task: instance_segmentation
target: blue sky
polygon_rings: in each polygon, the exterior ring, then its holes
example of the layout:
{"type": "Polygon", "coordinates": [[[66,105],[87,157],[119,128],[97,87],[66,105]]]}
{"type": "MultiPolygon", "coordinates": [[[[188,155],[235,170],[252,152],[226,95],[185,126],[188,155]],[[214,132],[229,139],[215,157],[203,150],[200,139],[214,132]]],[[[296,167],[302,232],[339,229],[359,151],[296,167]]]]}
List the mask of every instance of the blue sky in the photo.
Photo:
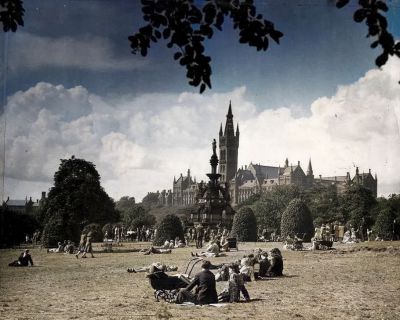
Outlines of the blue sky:
{"type": "MultiPolygon", "coordinates": [[[[2,70],[7,76],[5,94],[9,100],[6,114],[7,120],[13,128],[6,132],[5,195],[21,198],[31,195],[36,196],[51,186],[51,178],[58,165],[58,159],[72,153],[97,163],[107,191],[116,198],[126,194],[141,197],[148,191],[171,187],[169,179],[190,167],[200,176],[207,168],[209,142],[224,119],[229,99],[233,99],[235,119],[249,128],[240,162],[253,161],[274,165],[289,154],[297,159],[320,158],[320,172],[343,174],[352,169],[353,163],[368,166],[364,161],[366,150],[373,150],[375,145],[356,138],[351,146],[344,145],[335,140],[336,149],[325,151],[342,159],[341,148],[348,147],[349,153],[347,159],[327,165],[320,148],[314,149],[307,145],[293,154],[291,145],[298,143],[292,139],[285,145],[268,150],[275,144],[260,146],[265,140],[280,140],[285,133],[269,132],[262,128],[269,120],[260,124],[259,130],[250,137],[252,123],[257,123],[270,111],[283,117],[287,124],[299,124],[299,119],[314,120],[317,113],[315,105],[327,98],[324,110],[328,113],[341,88],[366,85],[362,80],[370,70],[376,70],[374,61],[379,52],[369,48],[371,40],[366,38],[367,26],[353,22],[354,2],[343,9],[336,9],[334,1],[304,0],[293,1],[269,0],[256,2],[258,11],[274,23],[276,28],[284,33],[280,46],[272,42],[266,53],[238,44],[237,32],[227,20],[222,31],[206,43],[206,51],[212,58],[212,89],[199,97],[197,88],[188,86],[185,76],[185,70],[172,59],[174,50],[167,49],[165,41],[153,44],[148,56],[144,58],[131,54],[127,38],[143,25],[139,1],[80,1],[32,0],[26,2],[25,26],[13,34],[1,35],[2,59],[8,58],[2,70]],[[153,132],[174,132],[176,124],[181,123],[180,114],[186,113],[189,121],[197,121],[199,133],[183,126],[175,133],[181,137],[168,134],[169,139],[181,144],[166,143],[162,134],[158,135],[153,132]],[[136,165],[109,165],[115,159],[103,154],[108,143],[120,163],[130,162],[125,157],[138,157],[136,165]],[[86,141],[73,137],[66,138],[66,132],[72,127],[83,131],[78,136],[83,137],[85,132],[89,133],[86,141]],[[144,187],[138,188],[130,187],[128,181],[123,182],[121,176],[137,177],[144,187]],[[152,156],[158,151],[171,159],[171,164],[159,166],[159,160],[152,156]],[[156,121],[162,111],[172,115],[177,107],[180,111],[175,118],[167,116],[156,121]],[[22,161],[30,169],[22,170],[14,164],[17,158],[22,161]],[[18,129],[24,119],[30,121],[28,128],[18,129]],[[178,162],[170,155],[181,152],[178,162]],[[39,139],[42,143],[31,142],[32,138],[39,139]],[[50,129],[55,122],[60,128],[50,129]],[[122,145],[115,149],[116,140],[122,145]],[[90,121],[88,128],[81,124],[90,121]],[[206,118],[209,124],[200,124],[206,118]],[[285,109],[291,114],[287,119],[285,109]],[[119,191],[116,185],[124,185],[119,191]],[[195,105],[201,110],[192,110],[195,105]],[[53,144],[62,148],[52,148],[53,144]]],[[[390,8],[389,23],[391,32],[399,39],[399,1],[388,1],[390,8]]],[[[371,162],[371,166],[383,177],[390,176],[394,168],[389,164],[380,169],[376,167],[385,161],[393,162],[391,151],[371,162]]],[[[400,191],[398,179],[383,186],[384,194],[400,191]]],[[[387,99],[393,115],[397,118],[396,98],[387,99]]],[[[386,96],[393,93],[383,88],[377,93],[386,96]]],[[[396,63],[385,71],[390,75],[396,63]]],[[[383,116],[382,125],[386,126],[388,120],[383,116]]],[[[393,131],[396,144],[396,122],[393,131]]]]}

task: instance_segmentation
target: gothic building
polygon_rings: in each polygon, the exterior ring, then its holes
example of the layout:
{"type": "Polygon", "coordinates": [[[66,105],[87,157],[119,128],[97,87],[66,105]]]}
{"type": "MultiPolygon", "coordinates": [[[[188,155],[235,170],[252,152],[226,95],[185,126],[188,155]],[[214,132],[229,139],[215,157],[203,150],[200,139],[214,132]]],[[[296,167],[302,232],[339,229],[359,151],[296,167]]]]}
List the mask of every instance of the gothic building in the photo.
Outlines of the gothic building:
{"type": "Polygon", "coordinates": [[[237,123],[236,134],[234,129],[232,109],[231,102],[229,104],[228,113],[226,117],[226,122],[224,131],[221,123],[219,134],[219,154],[220,152],[219,161],[219,174],[221,174],[221,182],[228,182],[235,177],[237,171],[238,163],[239,134],[239,126],[237,123]]]}
{"type": "MultiPolygon", "coordinates": [[[[375,197],[377,196],[377,177],[372,176],[370,169],[368,173],[360,173],[357,167],[355,175],[352,179],[349,172],[344,176],[324,177],[314,177],[311,159],[310,159],[305,173],[299,162],[295,165],[289,164],[287,157],[283,166],[269,166],[251,163],[243,168],[238,168],[239,130],[239,126],[237,123],[236,133],[234,129],[233,116],[231,102],[227,112],[225,127],[221,124],[219,132],[219,166],[218,173],[221,175],[220,182],[229,184],[231,203],[234,206],[239,204],[248,199],[251,195],[269,191],[276,186],[283,185],[296,185],[302,190],[306,190],[316,186],[335,186],[338,193],[344,192],[348,186],[356,184],[371,190],[375,197]]],[[[181,175],[177,180],[174,178],[172,191],[162,191],[159,197],[159,204],[178,206],[193,205],[196,201],[196,195],[199,189],[199,185],[190,175],[189,169],[186,176],[181,175]]]]}

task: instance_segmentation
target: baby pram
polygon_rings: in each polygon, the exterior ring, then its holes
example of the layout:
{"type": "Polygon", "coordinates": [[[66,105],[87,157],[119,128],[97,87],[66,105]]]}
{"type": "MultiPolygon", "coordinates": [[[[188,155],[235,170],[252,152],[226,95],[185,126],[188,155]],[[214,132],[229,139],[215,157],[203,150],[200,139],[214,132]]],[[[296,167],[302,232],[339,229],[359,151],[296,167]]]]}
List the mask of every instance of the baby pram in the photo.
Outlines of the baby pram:
{"type": "Polygon", "coordinates": [[[157,301],[163,300],[170,303],[175,301],[178,292],[180,288],[185,288],[191,281],[190,275],[193,270],[195,265],[199,263],[202,259],[197,257],[190,260],[186,267],[184,274],[178,274],[171,276],[167,274],[163,271],[156,271],[151,273],[147,275],[151,286],[154,290],[154,296],[157,301]]]}

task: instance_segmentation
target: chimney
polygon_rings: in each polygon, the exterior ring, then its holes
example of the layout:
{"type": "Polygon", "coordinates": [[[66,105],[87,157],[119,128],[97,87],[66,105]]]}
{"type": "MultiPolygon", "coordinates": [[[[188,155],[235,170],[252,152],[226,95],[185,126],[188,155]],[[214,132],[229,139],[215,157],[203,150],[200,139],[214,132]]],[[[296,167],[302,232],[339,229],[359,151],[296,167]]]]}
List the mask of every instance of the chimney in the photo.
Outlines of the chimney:
{"type": "Polygon", "coordinates": [[[46,197],[46,192],[44,191],[42,191],[42,195],[41,199],[45,199],[46,197]]]}

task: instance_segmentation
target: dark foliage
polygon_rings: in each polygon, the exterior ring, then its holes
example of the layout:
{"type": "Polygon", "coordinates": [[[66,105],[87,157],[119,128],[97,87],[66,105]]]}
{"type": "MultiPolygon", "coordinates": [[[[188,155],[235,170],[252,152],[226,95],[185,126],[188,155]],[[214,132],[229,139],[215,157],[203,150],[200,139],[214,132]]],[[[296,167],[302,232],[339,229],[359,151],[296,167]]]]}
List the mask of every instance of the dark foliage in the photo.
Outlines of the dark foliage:
{"type": "Polygon", "coordinates": [[[256,8],[251,0],[206,0],[201,8],[192,0],[142,0],[142,6],[143,18],[148,24],[138,30],[139,32],[129,37],[133,54],[139,53],[143,56],[147,55],[151,42],[156,42],[162,38],[168,41],[167,47],[179,49],[174,53],[174,59],[178,61],[181,65],[186,67],[189,84],[196,87],[200,86],[200,94],[207,88],[211,88],[211,57],[204,54],[204,41],[211,38],[216,30],[222,31],[222,27],[225,18],[231,18],[234,28],[239,30],[239,42],[254,47],[259,51],[268,49],[269,43],[272,40],[278,43],[283,34],[275,28],[273,23],[264,19],[262,15],[256,13],[256,8]]]}
{"type": "Polygon", "coordinates": [[[257,221],[253,211],[250,207],[242,207],[234,216],[232,225],[231,236],[236,238],[240,241],[249,241],[253,242],[257,241],[257,221]]]}
{"type": "MultiPolygon", "coordinates": [[[[388,25],[387,20],[384,15],[388,10],[388,7],[384,1],[368,0],[359,0],[359,8],[354,13],[353,18],[355,22],[360,23],[364,21],[368,27],[367,37],[373,37],[374,40],[371,45],[371,48],[375,48],[379,46],[382,48],[382,53],[376,58],[375,63],[379,68],[387,62],[389,55],[395,55],[400,58],[400,42],[395,43],[393,36],[387,30],[388,25]]],[[[350,0],[337,0],[337,7],[340,8],[348,4],[350,0]]]]}
{"type": "Polygon", "coordinates": [[[365,227],[369,227],[372,226],[374,219],[373,213],[375,208],[377,204],[377,201],[370,190],[360,186],[355,185],[348,187],[344,194],[341,195],[339,200],[340,202],[340,211],[343,215],[345,221],[349,222],[351,225],[357,229],[360,225],[362,220],[365,219],[365,227]]]}
{"type": "Polygon", "coordinates": [[[154,245],[160,246],[163,245],[166,240],[170,240],[179,237],[179,239],[184,240],[184,233],[181,221],[176,215],[170,214],[165,217],[160,223],[157,227],[157,231],[156,236],[154,240],[154,245]]]}
{"type": "Polygon", "coordinates": [[[99,242],[103,241],[103,234],[102,229],[100,225],[96,223],[92,223],[87,225],[83,228],[82,233],[88,234],[90,231],[92,235],[92,241],[95,242],[99,242]]]}
{"type": "Polygon", "coordinates": [[[396,216],[394,211],[390,208],[385,208],[379,212],[378,216],[377,216],[375,224],[373,228],[374,232],[383,239],[386,240],[391,240],[393,235],[393,221],[395,220],[396,216]]]}
{"type": "Polygon", "coordinates": [[[123,196],[125,197],[121,197],[119,201],[116,202],[116,208],[120,213],[127,211],[135,206],[135,198],[133,197],[123,196]]]}
{"type": "Polygon", "coordinates": [[[154,192],[149,192],[142,200],[142,204],[148,208],[150,208],[154,207],[158,205],[158,202],[159,194],[154,192]]]}
{"type": "Polygon", "coordinates": [[[0,245],[7,247],[25,242],[25,236],[27,233],[30,237],[39,227],[39,223],[33,214],[25,213],[9,210],[7,207],[3,206],[0,208],[1,212],[1,217],[0,226],[1,230],[0,235],[0,245]]]}
{"type": "Polygon", "coordinates": [[[100,185],[100,177],[93,164],[82,159],[76,159],[73,157],[70,159],[63,159],[59,168],[54,177],[54,185],[51,189],[45,202],[40,211],[40,220],[44,227],[56,215],[59,219],[57,222],[61,221],[65,227],[65,238],[77,242],[79,239],[79,235],[84,226],[91,223],[96,223],[103,225],[109,222],[115,222],[119,220],[119,215],[115,208],[115,204],[100,185]]]}
{"type": "Polygon", "coordinates": [[[23,0],[0,0],[0,22],[3,26],[3,31],[6,32],[11,31],[15,32],[19,26],[24,26],[23,15],[24,15],[23,0]]]}
{"type": "Polygon", "coordinates": [[[286,209],[283,213],[281,220],[281,235],[284,239],[288,236],[292,237],[297,236],[303,238],[308,241],[310,240],[314,233],[314,227],[310,210],[307,206],[302,200],[298,199],[293,199],[289,204],[286,209]]]}
{"type": "Polygon", "coordinates": [[[65,240],[78,239],[79,235],[79,230],[77,225],[71,227],[69,221],[65,221],[63,217],[63,213],[56,213],[48,220],[43,230],[42,234],[41,243],[42,241],[42,246],[47,247],[56,247],[58,242],[65,240]],[[68,233],[72,229],[73,234],[68,233]]]}
{"type": "Polygon", "coordinates": [[[279,234],[280,230],[281,217],[283,212],[286,208],[289,203],[294,199],[300,197],[300,192],[298,187],[291,185],[276,186],[273,190],[262,195],[258,201],[256,201],[252,207],[256,216],[258,225],[262,229],[273,230],[279,234]]]}
{"type": "Polygon", "coordinates": [[[315,225],[320,225],[324,223],[331,223],[336,221],[344,223],[344,218],[339,208],[339,199],[335,185],[329,186],[316,186],[304,194],[304,198],[311,212],[315,225]]]}
{"type": "Polygon", "coordinates": [[[151,227],[155,225],[156,223],[156,219],[153,215],[149,214],[147,210],[141,205],[136,205],[127,211],[123,213],[123,220],[124,224],[128,229],[135,230],[142,227],[143,226],[147,227],[151,227]]]}

